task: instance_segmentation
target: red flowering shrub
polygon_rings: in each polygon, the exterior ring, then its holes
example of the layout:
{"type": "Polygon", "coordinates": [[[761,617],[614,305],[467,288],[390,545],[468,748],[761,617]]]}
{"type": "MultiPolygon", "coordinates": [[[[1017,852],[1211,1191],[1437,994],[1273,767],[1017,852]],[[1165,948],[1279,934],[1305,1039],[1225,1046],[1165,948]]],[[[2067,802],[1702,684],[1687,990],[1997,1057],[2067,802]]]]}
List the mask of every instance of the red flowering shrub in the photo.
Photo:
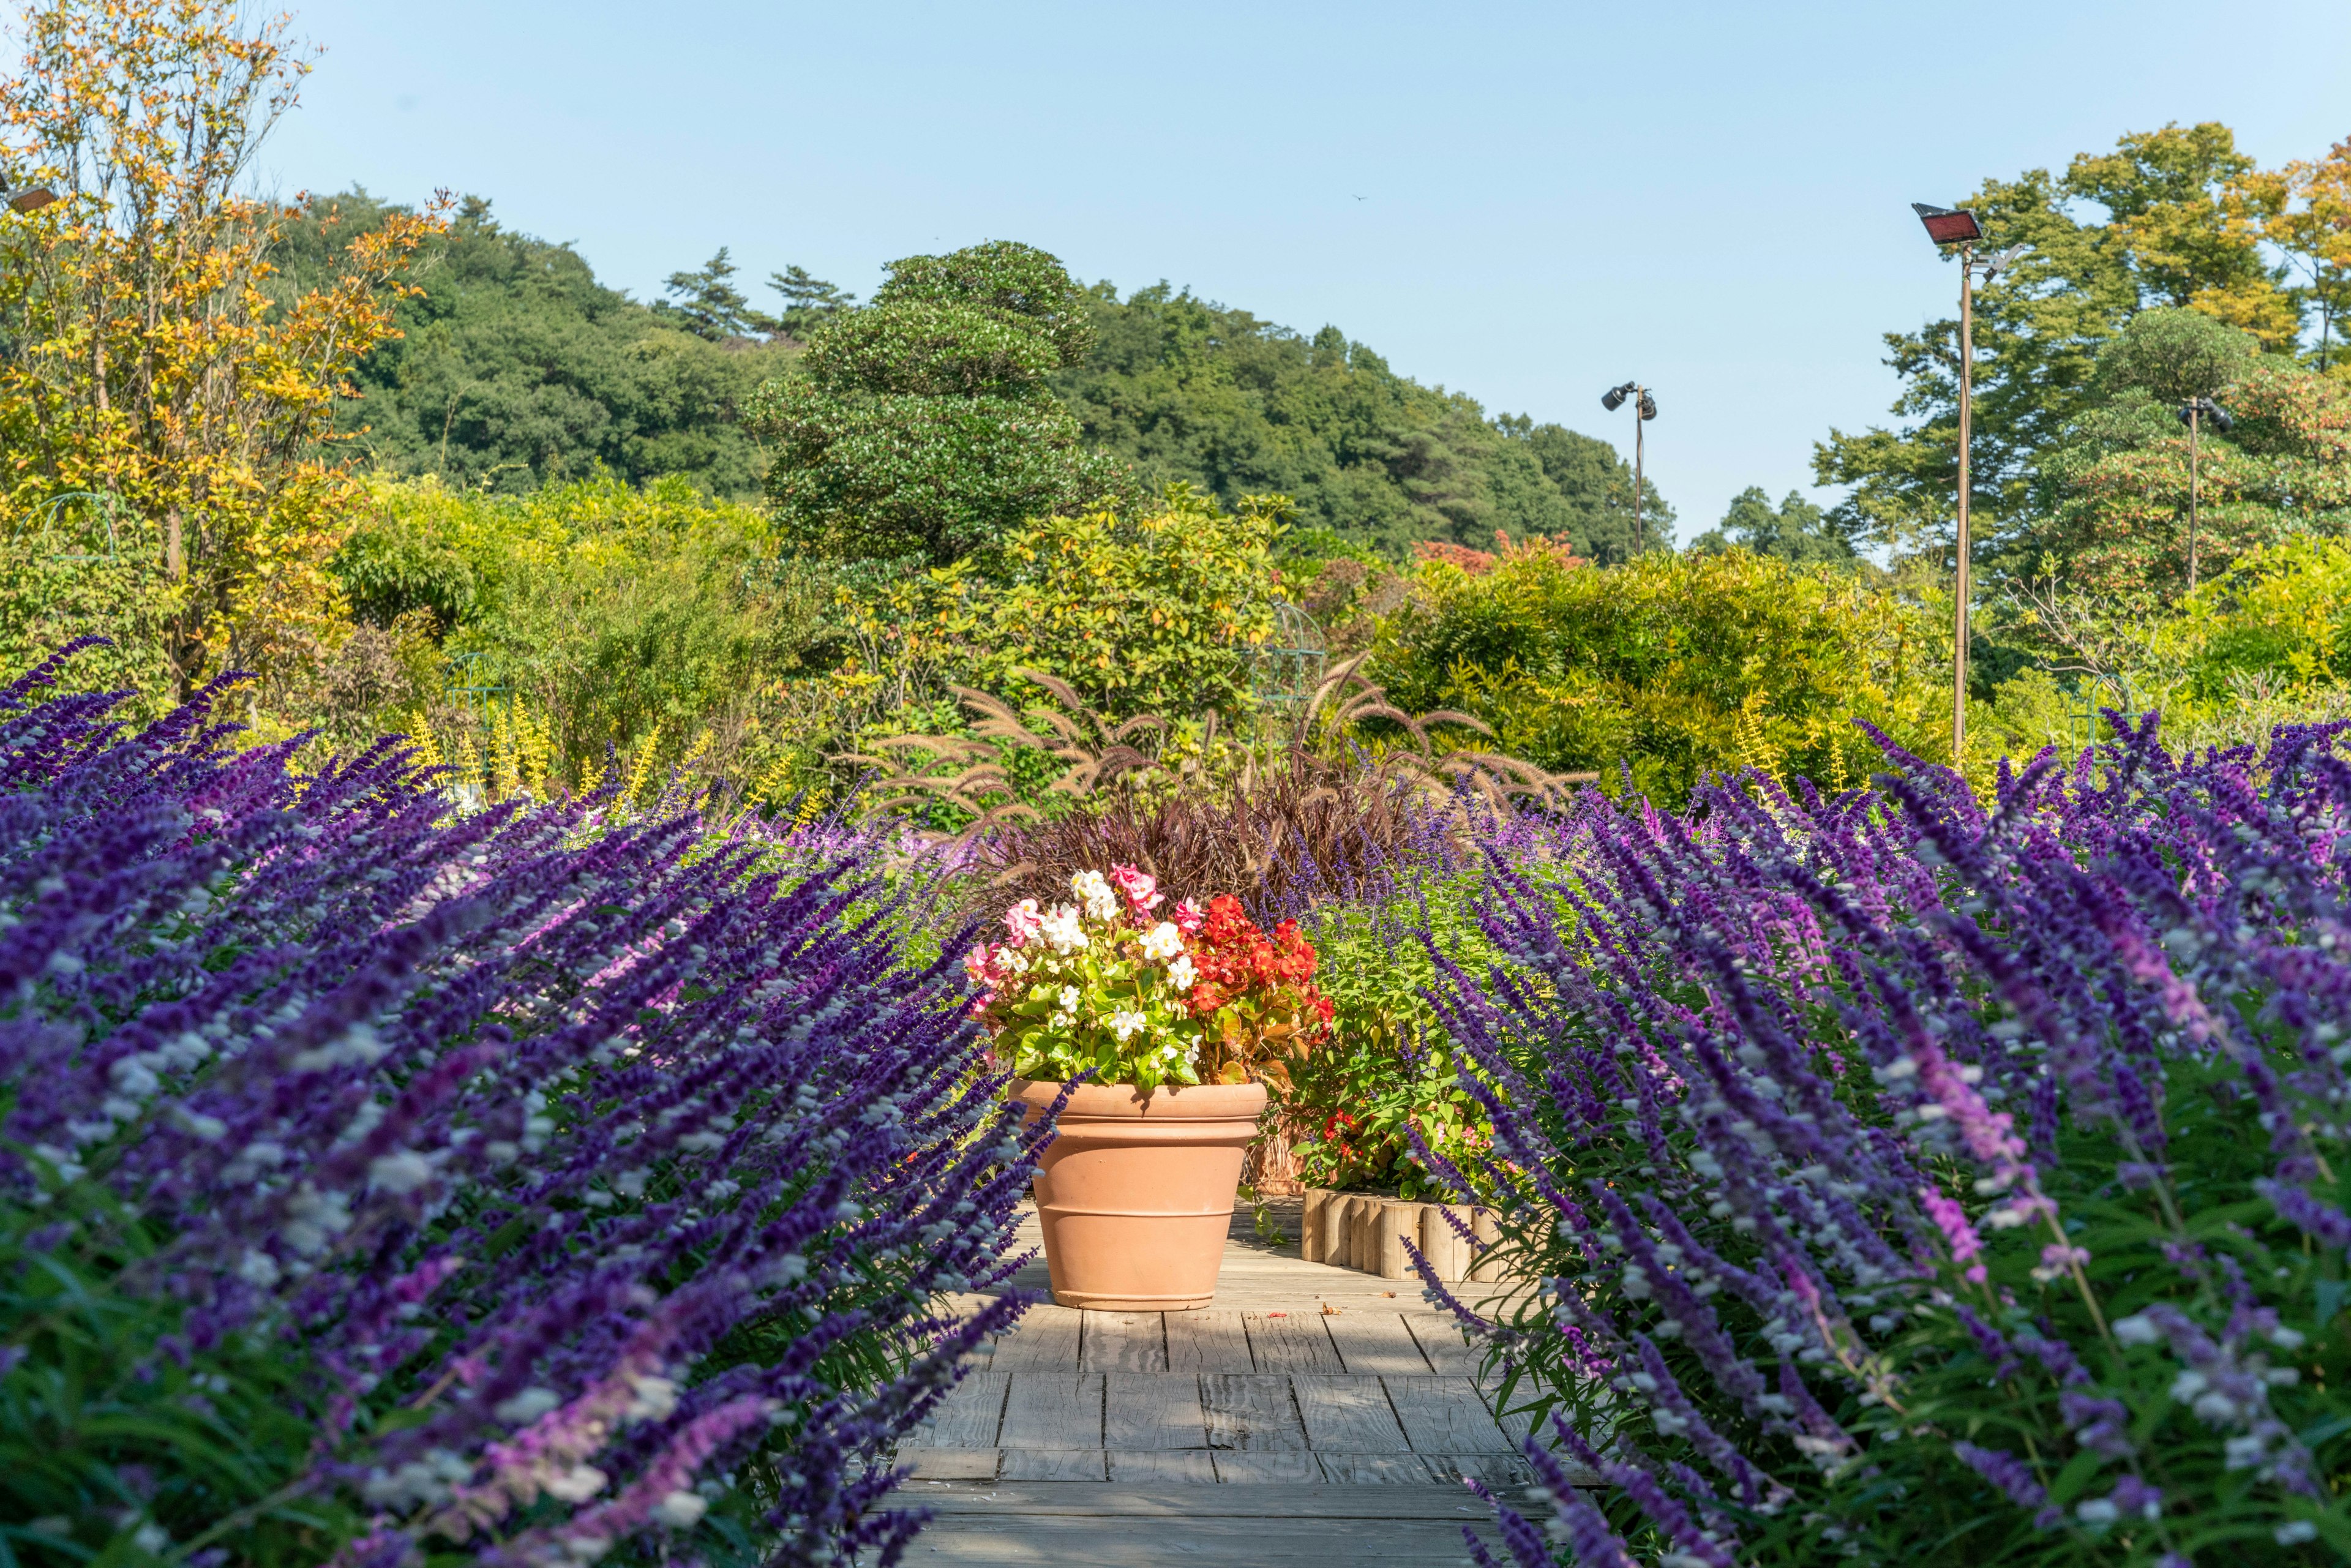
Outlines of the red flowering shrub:
{"type": "Polygon", "coordinates": [[[1193,1015],[1207,1026],[1199,1061],[1204,1079],[1239,1082],[1257,1076],[1289,1088],[1288,1060],[1304,1057],[1322,1038],[1333,1016],[1332,1004],[1313,984],[1317,955],[1291,920],[1281,921],[1270,936],[1250,920],[1237,897],[1223,894],[1210,899],[1204,919],[1187,941],[1198,977],[1189,998],[1193,1015]]]}

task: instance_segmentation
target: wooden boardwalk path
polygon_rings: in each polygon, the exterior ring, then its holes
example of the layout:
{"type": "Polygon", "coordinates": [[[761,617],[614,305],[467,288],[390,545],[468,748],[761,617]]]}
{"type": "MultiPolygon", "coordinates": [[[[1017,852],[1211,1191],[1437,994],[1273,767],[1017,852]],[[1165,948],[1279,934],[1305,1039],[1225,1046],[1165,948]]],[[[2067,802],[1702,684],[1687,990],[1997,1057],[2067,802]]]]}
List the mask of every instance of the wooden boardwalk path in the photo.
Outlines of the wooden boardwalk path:
{"type": "MultiPolygon", "coordinates": [[[[899,1498],[936,1511],[906,1558],[910,1563],[1123,1567],[1208,1563],[1305,1568],[1461,1563],[1464,1523],[1493,1542],[1489,1512],[1462,1484],[1470,1476],[1517,1501],[1531,1479],[1518,1451],[1524,1421],[1495,1411],[1477,1375],[1477,1359],[1450,1319],[1423,1303],[1418,1286],[1300,1260],[1293,1203],[1281,1245],[1257,1239],[1246,1210],[1237,1214],[1214,1308],[1190,1312],[1110,1314],[1040,1305],[998,1343],[898,1456],[915,1471],[899,1498]]],[[[1014,1283],[1044,1290],[1041,1260],[1014,1283]]]]}

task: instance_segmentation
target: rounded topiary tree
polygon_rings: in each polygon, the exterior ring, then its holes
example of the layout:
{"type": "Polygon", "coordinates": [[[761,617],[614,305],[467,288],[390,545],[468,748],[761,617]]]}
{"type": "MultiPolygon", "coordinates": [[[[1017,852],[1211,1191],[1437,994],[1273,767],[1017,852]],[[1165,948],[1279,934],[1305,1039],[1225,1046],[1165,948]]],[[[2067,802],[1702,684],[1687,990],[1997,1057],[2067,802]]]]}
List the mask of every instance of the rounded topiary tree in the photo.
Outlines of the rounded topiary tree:
{"type": "Polygon", "coordinates": [[[893,557],[919,553],[942,565],[985,547],[1026,518],[1092,508],[1131,493],[1134,479],[1118,459],[1081,447],[1079,423],[1045,385],[1050,373],[1086,352],[1093,334],[1085,295],[1051,255],[1001,240],[946,255],[900,259],[870,307],[840,315],[815,332],[799,374],[768,383],[754,405],[751,426],[776,447],[768,488],[786,536],[804,549],[843,557],[893,557]]]}

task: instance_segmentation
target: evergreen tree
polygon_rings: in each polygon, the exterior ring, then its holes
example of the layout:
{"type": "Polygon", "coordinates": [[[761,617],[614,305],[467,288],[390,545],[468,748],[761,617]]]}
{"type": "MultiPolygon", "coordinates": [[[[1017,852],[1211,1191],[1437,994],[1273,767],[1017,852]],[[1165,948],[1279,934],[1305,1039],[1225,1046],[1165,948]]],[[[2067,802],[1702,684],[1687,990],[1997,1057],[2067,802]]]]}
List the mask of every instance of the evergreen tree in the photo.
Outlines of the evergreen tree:
{"type": "Polygon", "coordinates": [[[723,246],[701,270],[674,272],[665,282],[664,290],[672,298],[655,304],[653,308],[705,340],[722,343],[733,339],[769,337],[783,329],[780,320],[752,308],[747,298],[729,281],[738,269],[731,263],[729,248],[723,246]]]}
{"type": "Polygon", "coordinates": [[[778,319],[781,331],[805,343],[816,328],[855,304],[855,296],[829,282],[813,277],[804,268],[793,264],[781,272],[769,275],[769,287],[785,298],[787,307],[778,319]]]}

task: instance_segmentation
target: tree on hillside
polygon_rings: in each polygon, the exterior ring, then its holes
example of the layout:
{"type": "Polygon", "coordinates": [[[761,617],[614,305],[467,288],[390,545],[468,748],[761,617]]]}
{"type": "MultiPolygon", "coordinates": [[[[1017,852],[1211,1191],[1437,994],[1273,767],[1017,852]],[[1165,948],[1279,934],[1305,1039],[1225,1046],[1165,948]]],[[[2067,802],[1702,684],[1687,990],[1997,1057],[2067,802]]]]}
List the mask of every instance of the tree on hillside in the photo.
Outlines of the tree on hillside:
{"type": "MultiPolygon", "coordinates": [[[[1092,440],[1132,463],[1148,485],[1187,482],[1233,506],[1249,493],[1281,493],[1296,499],[1302,520],[1401,562],[1422,539],[1482,549],[1495,534],[1564,537],[1582,556],[1612,562],[1632,553],[1631,467],[1605,443],[1522,417],[1490,419],[1472,398],[1423,386],[1395,373],[1381,356],[1328,325],[1309,337],[1159,284],[1121,298],[1109,283],[1089,291],[1098,337],[1091,352],[1053,377],[1092,440]]],[[[1651,484],[1644,507],[1653,538],[1672,515],[1651,484]]]]}
{"type": "MultiPolygon", "coordinates": [[[[437,475],[455,486],[517,494],[604,468],[633,484],[678,474],[723,497],[756,495],[763,466],[757,444],[737,422],[758,386],[792,358],[790,347],[696,333],[683,310],[658,311],[600,283],[577,252],[502,227],[486,199],[465,197],[446,234],[427,243],[415,271],[416,290],[393,307],[398,334],[361,360],[349,383],[358,402],[343,414],[375,465],[397,475],[437,475]]],[[[337,274],[343,247],[405,211],[357,191],[314,202],[282,235],[275,256],[287,287],[310,287],[337,274]]]]}
{"type": "Polygon", "coordinates": [[[664,291],[672,298],[653,304],[655,313],[677,319],[686,329],[708,340],[719,342],[740,339],[764,339],[782,330],[781,321],[752,308],[747,298],[729,281],[738,269],[731,261],[729,247],[722,246],[700,270],[673,272],[665,281],[664,291]]]}
{"type": "MultiPolygon", "coordinates": [[[[2143,308],[2185,306],[2255,332],[2273,350],[2291,349],[2296,301],[2261,256],[2259,226],[2278,201],[2222,126],[2209,124],[2125,136],[2113,153],[2078,156],[2061,178],[2035,169],[2012,181],[1990,180],[1965,202],[1985,223],[1988,247],[2029,243],[2032,249],[1977,294],[1971,500],[1979,563],[1997,572],[2026,570],[2021,526],[2048,504],[2039,462],[2096,394],[2090,382],[2100,347],[2143,308]],[[2079,221],[2068,208],[2082,202],[2105,208],[2104,220],[2079,221]]],[[[1837,510],[1837,527],[1853,538],[1890,544],[1897,554],[1949,552],[1956,477],[1957,313],[1913,333],[1887,333],[1888,362],[1905,384],[1891,411],[1907,423],[1853,434],[1834,430],[1813,453],[1817,483],[1853,487],[1837,510]]]]}
{"type": "Polygon", "coordinates": [[[917,553],[940,565],[985,549],[1028,518],[1089,509],[1133,494],[1133,476],[1119,461],[1084,447],[1077,422],[1053,395],[1046,377],[1085,352],[1093,331],[1084,296],[1054,257],[1022,244],[995,241],[946,256],[902,258],[868,308],[838,313],[813,332],[800,375],[772,382],[759,392],[753,425],[775,448],[768,487],[784,534],[803,550],[845,558],[891,558],[917,553]]]}
{"type": "Polygon", "coordinates": [[[793,265],[769,277],[769,287],[783,297],[787,305],[777,322],[782,332],[804,343],[817,328],[856,303],[854,294],[843,290],[830,282],[813,277],[802,267],[793,265]]]}
{"type": "Polygon", "coordinates": [[[1734,498],[1719,526],[1696,538],[1689,548],[1697,553],[1719,553],[1734,548],[1801,564],[1845,564],[1859,559],[1852,540],[1838,529],[1823,509],[1792,489],[1775,512],[1765,491],[1750,486],[1734,498]]]}
{"type": "Polygon", "coordinates": [[[131,647],[151,645],[182,695],[227,666],[272,672],[312,654],[335,627],[335,595],[323,566],[346,528],[356,489],[331,449],[336,392],[359,358],[394,331],[392,300],[412,254],[440,225],[436,214],[402,214],[340,241],[339,267],[306,288],[273,287],[272,251],[292,215],[246,193],[256,155],[308,67],[280,20],[252,22],[233,0],[53,0],[24,14],[21,69],[0,84],[0,114],[25,183],[53,186],[64,199],[32,216],[0,219],[0,517],[8,548],[0,632],[9,643],[56,642],[58,632],[104,628],[131,647]],[[78,519],[80,543],[57,542],[61,514],[78,519]],[[49,622],[61,603],[72,609],[70,627],[49,622]]]}

